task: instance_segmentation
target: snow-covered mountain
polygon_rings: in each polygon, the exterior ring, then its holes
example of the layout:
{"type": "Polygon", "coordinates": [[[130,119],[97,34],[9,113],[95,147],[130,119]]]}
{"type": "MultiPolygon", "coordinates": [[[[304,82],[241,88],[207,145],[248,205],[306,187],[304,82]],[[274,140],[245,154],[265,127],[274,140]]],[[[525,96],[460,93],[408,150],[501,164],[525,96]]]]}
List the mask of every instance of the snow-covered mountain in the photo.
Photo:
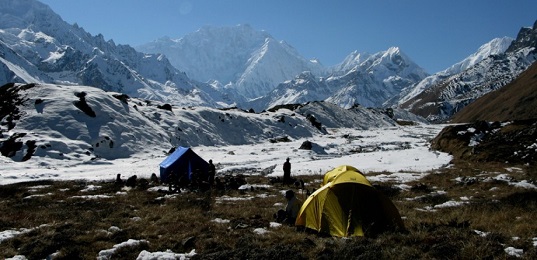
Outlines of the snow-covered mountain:
{"type": "Polygon", "coordinates": [[[346,57],[342,63],[330,68],[323,67],[320,62],[307,60],[299,55],[296,50],[284,42],[279,42],[263,31],[256,31],[248,25],[239,25],[234,27],[205,27],[184,37],[175,40],[168,37],[137,47],[141,51],[151,53],[164,53],[174,65],[194,79],[210,82],[220,89],[228,90],[232,89],[251,101],[247,102],[238,102],[239,106],[260,111],[276,105],[326,100],[348,108],[358,103],[367,106],[377,107],[406,87],[429,75],[396,47],[372,55],[355,51],[346,57]]]}
{"type": "Polygon", "coordinates": [[[341,64],[329,69],[330,73],[327,77],[317,77],[310,73],[302,73],[294,79],[280,84],[270,93],[264,97],[252,101],[250,105],[256,109],[262,109],[273,106],[288,103],[300,103],[312,100],[325,100],[345,108],[349,108],[357,104],[370,107],[379,107],[390,98],[400,93],[402,89],[420,81],[428,75],[425,71],[416,64],[397,47],[392,47],[387,50],[370,55],[356,52],[351,53],[341,64]]]}
{"type": "Polygon", "coordinates": [[[496,38],[481,46],[477,51],[461,61],[442,71],[436,73],[427,77],[421,81],[402,90],[399,96],[395,96],[384,105],[391,105],[394,101],[400,104],[402,104],[413,98],[425,90],[453,75],[460,73],[467,69],[468,69],[484,59],[492,55],[497,55],[505,52],[509,46],[510,46],[514,39],[507,37],[500,38],[496,38]]]}
{"type": "Polygon", "coordinates": [[[392,127],[396,125],[395,120],[381,111],[358,107],[347,110],[333,104],[315,102],[289,109],[283,108],[274,111],[258,114],[236,109],[219,109],[204,107],[186,107],[172,106],[161,102],[132,98],[126,95],[85,86],[70,86],[51,84],[12,84],[0,86],[0,150],[2,155],[10,157],[16,161],[26,160],[34,156],[50,157],[59,159],[87,161],[102,158],[108,159],[125,158],[141,151],[156,150],[167,152],[170,148],[178,146],[211,146],[253,144],[280,138],[292,140],[309,137],[326,132],[326,128],[352,127],[359,129],[365,129],[377,127],[392,127]]]}
{"type": "MultiPolygon", "coordinates": [[[[472,65],[471,61],[466,64],[471,66],[460,72],[441,79],[431,86],[422,90],[413,92],[411,98],[404,99],[400,106],[402,108],[407,109],[432,121],[443,121],[448,119],[455,113],[478,98],[494,90],[501,88],[513,80],[533,63],[537,60],[537,22],[530,28],[522,28],[515,39],[506,49],[505,46],[507,39],[494,41],[482,48],[492,50],[491,46],[496,46],[497,52],[490,51],[491,55],[484,58],[478,54],[475,60],[481,60],[472,65]],[[505,48],[504,53],[500,51],[505,48]]],[[[468,65],[462,63],[460,67],[454,66],[454,72],[468,65]]]]}
{"type": "Polygon", "coordinates": [[[205,104],[215,106],[227,102],[210,85],[198,83],[189,79],[186,75],[173,67],[163,55],[155,55],[143,54],[126,45],[117,45],[111,40],[106,42],[102,35],[92,36],[77,25],[70,25],[65,22],[46,5],[34,0],[3,0],[0,12],[0,77],[2,85],[8,82],[35,83],[52,83],[76,85],[90,85],[106,90],[117,91],[143,98],[157,100],[164,100],[178,104],[191,105],[205,104]]]}
{"type": "Polygon", "coordinates": [[[161,53],[167,56],[172,64],[180,70],[186,72],[189,77],[203,82],[216,81],[227,88],[234,88],[242,95],[248,98],[256,98],[269,92],[279,83],[291,79],[296,75],[304,71],[311,71],[317,74],[322,71],[322,66],[316,61],[305,60],[294,48],[283,41],[277,41],[268,33],[264,31],[257,31],[248,25],[238,25],[233,27],[204,27],[199,30],[178,39],[172,39],[167,37],[136,47],[140,51],[147,53],[161,53]]]}
{"type": "Polygon", "coordinates": [[[106,41],[102,35],[92,36],[77,25],[67,24],[47,6],[35,0],[5,0],[0,11],[0,85],[10,82],[31,83],[51,83],[63,85],[90,85],[109,91],[122,92],[130,96],[162,101],[177,105],[194,106],[254,108],[258,112],[277,105],[315,101],[328,101],[345,108],[353,107],[358,104],[368,107],[383,107],[396,105],[437,121],[446,118],[481,95],[506,84],[531,64],[535,59],[535,27],[522,29],[515,42],[508,38],[496,39],[484,45],[472,56],[431,77],[397,47],[373,54],[353,52],[338,65],[328,68],[322,66],[320,62],[305,59],[291,46],[282,41],[277,41],[267,32],[255,30],[246,24],[232,27],[205,27],[179,39],[163,38],[138,48],[148,53],[163,53],[167,54],[144,54],[127,45],[116,45],[112,40],[106,41]]]}
{"type": "Polygon", "coordinates": [[[326,100],[347,108],[359,103],[366,106],[379,106],[402,89],[424,77],[426,73],[395,47],[372,55],[353,52],[340,64],[332,68],[323,67],[318,61],[305,59],[291,46],[282,41],[277,41],[267,32],[255,30],[247,24],[230,27],[205,27],[179,39],[164,38],[140,47],[147,53],[162,53],[166,54],[144,54],[127,45],[117,45],[111,40],[105,41],[103,35],[92,36],[77,25],[67,24],[47,6],[35,0],[6,0],[0,14],[0,85],[10,82],[29,83],[50,83],[68,85],[90,85],[109,91],[122,92],[130,96],[162,101],[177,105],[254,108],[259,111],[278,104],[326,100]]]}

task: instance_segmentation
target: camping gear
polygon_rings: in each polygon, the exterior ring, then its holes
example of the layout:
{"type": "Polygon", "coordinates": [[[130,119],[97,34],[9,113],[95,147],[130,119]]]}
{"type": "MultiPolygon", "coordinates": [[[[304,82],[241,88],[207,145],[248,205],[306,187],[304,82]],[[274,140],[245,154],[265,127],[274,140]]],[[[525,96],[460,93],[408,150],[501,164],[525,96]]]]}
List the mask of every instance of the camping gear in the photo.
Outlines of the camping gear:
{"type": "Polygon", "coordinates": [[[322,187],[315,191],[306,199],[299,212],[295,225],[304,227],[317,232],[339,237],[358,236],[368,236],[373,235],[390,230],[403,230],[404,226],[398,211],[392,202],[382,193],[374,188],[366,178],[356,168],[347,165],[343,165],[325,174],[322,187]]]}
{"type": "Polygon", "coordinates": [[[202,176],[207,176],[208,172],[208,168],[209,164],[202,158],[195,153],[191,148],[185,147],[179,147],[163,161],[160,164],[160,177],[162,182],[166,183],[170,181],[170,174],[176,174],[175,178],[181,178],[186,177],[190,180],[192,180],[192,174],[195,173],[199,174],[202,176]]]}

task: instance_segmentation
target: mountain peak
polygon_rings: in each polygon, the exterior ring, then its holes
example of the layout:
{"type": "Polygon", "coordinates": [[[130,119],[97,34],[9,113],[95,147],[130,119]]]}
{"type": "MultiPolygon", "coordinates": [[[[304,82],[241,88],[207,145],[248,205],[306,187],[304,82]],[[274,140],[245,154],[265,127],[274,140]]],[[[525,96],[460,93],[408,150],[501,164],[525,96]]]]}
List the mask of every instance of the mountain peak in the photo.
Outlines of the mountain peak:
{"type": "Polygon", "coordinates": [[[537,49],[537,20],[532,27],[525,27],[521,28],[518,34],[516,39],[506,51],[507,52],[516,52],[524,48],[530,48],[537,49]]]}
{"type": "Polygon", "coordinates": [[[227,85],[229,89],[234,89],[247,98],[255,98],[266,93],[276,87],[278,83],[291,79],[300,72],[307,70],[318,72],[321,65],[317,62],[312,62],[303,58],[292,46],[283,41],[276,40],[268,32],[256,30],[246,23],[234,26],[226,27],[205,26],[193,33],[188,34],[178,40],[159,44],[151,43],[137,47],[139,51],[165,54],[176,68],[187,73],[190,77],[198,81],[207,82],[215,80],[227,85]]]}
{"type": "Polygon", "coordinates": [[[401,51],[399,47],[391,46],[393,47],[387,48],[389,49],[385,52],[388,54],[392,55],[396,54],[400,54],[401,51]]]}
{"type": "Polygon", "coordinates": [[[46,5],[38,1],[32,0],[2,0],[2,16],[0,16],[0,28],[21,28],[19,29],[27,28],[31,26],[39,27],[50,26],[58,22],[63,22],[60,16],[55,13],[46,5]]]}

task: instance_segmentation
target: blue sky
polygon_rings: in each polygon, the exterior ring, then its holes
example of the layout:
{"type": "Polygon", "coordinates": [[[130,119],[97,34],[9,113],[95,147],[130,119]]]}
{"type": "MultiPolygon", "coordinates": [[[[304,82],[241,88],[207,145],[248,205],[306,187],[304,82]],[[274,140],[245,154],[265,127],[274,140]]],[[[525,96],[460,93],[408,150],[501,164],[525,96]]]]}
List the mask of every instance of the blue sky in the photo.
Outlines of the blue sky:
{"type": "Polygon", "coordinates": [[[219,26],[233,26],[239,24],[250,24],[255,30],[265,30],[278,40],[283,40],[293,46],[306,58],[317,58],[326,66],[337,64],[353,51],[373,53],[397,46],[419,65],[431,73],[443,70],[474,52],[483,44],[497,37],[509,36],[515,38],[521,27],[530,27],[537,19],[537,1],[531,0],[344,0],[337,1],[319,0],[273,0],[267,1],[243,0],[63,0],[40,0],[48,5],[66,21],[71,24],[76,23],[93,35],[101,33],[107,39],[113,39],[116,44],[140,45],[164,36],[179,38],[206,25],[219,26]]]}

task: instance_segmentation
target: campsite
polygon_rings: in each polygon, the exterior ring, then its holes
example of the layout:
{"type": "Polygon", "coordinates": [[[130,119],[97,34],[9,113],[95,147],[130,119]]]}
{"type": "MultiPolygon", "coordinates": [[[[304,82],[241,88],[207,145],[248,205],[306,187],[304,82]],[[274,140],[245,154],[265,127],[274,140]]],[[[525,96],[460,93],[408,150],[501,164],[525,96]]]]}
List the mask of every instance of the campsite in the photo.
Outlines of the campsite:
{"type": "Polygon", "coordinates": [[[394,110],[391,118],[384,110],[361,107],[343,109],[327,102],[314,102],[257,113],[236,109],[169,106],[160,102],[131,98],[89,87],[74,87],[46,84],[12,84],[4,87],[6,124],[2,126],[0,210],[8,214],[0,214],[0,257],[8,259],[183,259],[341,259],[478,258],[536,258],[537,230],[534,224],[537,193],[535,164],[535,123],[506,122],[495,124],[481,123],[451,126],[414,121],[405,111],[394,110]],[[284,194],[292,189],[298,199],[305,203],[312,195],[311,203],[330,202],[322,207],[306,209],[305,222],[299,218],[294,227],[277,222],[273,215],[286,206],[284,194]],[[201,176],[212,159],[216,169],[215,186],[191,185],[192,173],[199,171],[201,176]],[[346,178],[324,176],[342,166],[352,170],[356,183],[339,183],[346,178]],[[281,184],[285,159],[290,157],[291,175],[298,183],[281,184]],[[171,174],[186,179],[185,186],[163,183],[171,174]],[[225,183],[221,188],[216,185],[217,178],[225,183]],[[338,190],[355,196],[339,196],[338,190]],[[355,200],[368,207],[354,205],[355,200]],[[331,217],[339,216],[339,220],[327,220],[331,217]],[[322,209],[322,214],[309,213],[322,209]]]}
{"type": "Polygon", "coordinates": [[[203,146],[191,147],[191,151],[206,161],[211,159],[215,162],[218,176],[242,176],[247,183],[237,188],[202,192],[185,189],[180,192],[169,192],[168,185],[150,182],[150,173],[159,173],[159,165],[166,161],[168,155],[145,155],[148,159],[133,158],[92,165],[82,164],[56,169],[57,176],[47,174],[46,168],[17,163],[5,164],[0,209],[10,214],[2,214],[0,222],[4,228],[0,233],[0,257],[7,258],[22,255],[30,259],[51,257],[55,259],[212,259],[349,259],[470,258],[512,258],[534,259],[537,255],[534,219],[536,210],[535,173],[530,166],[513,167],[497,163],[472,163],[453,159],[445,154],[429,150],[428,143],[443,127],[434,125],[364,130],[341,130],[336,134],[309,139],[325,149],[325,153],[299,149],[303,140],[281,143],[268,143],[218,147],[203,146]],[[327,172],[343,165],[358,169],[373,188],[391,201],[397,210],[404,225],[403,229],[366,236],[342,237],[302,230],[275,222],[274,213],[285,206],[284,192],[293,189],[300,200],[306,201],[309,193],[320,188],[327,172]],[[282,176],[281,165],[289,154],[293,154],[293,177],[304,181],[304,188],[270,181],[282,176]],[[137,186],[127,187],[115,182],[116,173],[121,173],[122,181],[133,175],[138,175],[137,186]],[[363,150],[359,153],[345,153],[358,148],[363,150]],[[41,175],[30,170],[41,169],[41,175]],[[19,170],[28,174],[16,175],[19,170]]]}

